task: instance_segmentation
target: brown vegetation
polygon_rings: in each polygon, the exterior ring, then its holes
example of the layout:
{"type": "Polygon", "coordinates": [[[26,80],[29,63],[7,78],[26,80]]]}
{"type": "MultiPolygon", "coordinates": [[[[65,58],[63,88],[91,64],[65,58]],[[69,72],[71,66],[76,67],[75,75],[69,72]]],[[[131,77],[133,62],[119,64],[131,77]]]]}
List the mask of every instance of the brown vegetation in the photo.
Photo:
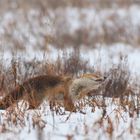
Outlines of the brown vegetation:
{"type": "MultiPolygon", "coordinates": [[[[0,60],[0,93],[1,97],[8,97],[4,102],[8,107],[14,101],[18,99],[18,96],[14,96],[14,100],[11,96],[9,101],[9,93],[14,94],[15,92],[22,93],[21,91],[28,92],[32,92],[28,83],[27,79],[42,75],[46,75],[76,77],[84,73],[91,73],[95,72],[104,73],[106,79],[98,91],[91,91],[80,100],[73,105],[69,97],[64,96],[64,103],[52,99],[49,99],[50,104],[49,105],[54,121],[53,127],[55,128],[55,114],[60,116],[66,114],[66,110],[71,111],[66,120],[68,121],[73,111],[79,112],[83,114],[87,114],[83,110],[89,107],[93,113],[98,109],[102,110],[102,114],[92,126],[91,128],[85,124],[82,135],[87,136],[90,130],[96,131],[103,130],[103,133],[108,135],[110,140],[114,138],[114,132],[121,120],[126,121],[122,114],[125,113],[134,120],[139,117],[140,107],[140,90],[138,82],[130,73],[127,64],[127,60],[124,60],[122,56],[120,59],[120,63],[116,66],[107,71],[98,69],[98,71],[91,66],[89,64],[88,60],[83,60],[79,50],[82,45],[95,47],[97,43],[101,43],[110,44],[120,42],[131,44],[139,44],[139,32],[132,32],[128,29],[131,24],[129,17],[121,19],[117,13],[113,13],[106,18],[113,25],[111,29],[106,21],[100,21],[103,33],[100,33],[97,28],[93,26],[85,27],[85,23],[73,33],[68,33],[69,23],[66,23],[66,17],[63,16],[64,11],[57,11],[59,8],[64,10],[68,7],[75,7],[79,10],[85,7],[94,7],[98,11],[112,7],[123,7],[128,8],[133,4],[139,4],[139,1],[123,0],[117,0],[112,2],[111,0],[98,0],[93,2],[89,0],[86,1],[82,0],[74,1],[76,0],[45,0],[36,0],[26,1],[28,0],[11,1],[7,0],[7,2],[0,1],[0,13],[2,16],[4,12],[10,10],[15,12],[20,11],[17,15],[21,12],[22,17],[25,21],[31,27],[29,32],[36,36],[35,28],[33,23],[33,19],[37,19],[39,26],[46,26],[42,20],[45,16],[52,18],[49,10],[54,11],[55,19],[56,24],[52,25],[55,30],[55,35],[46,33],[39,32],[36,38],[41,37],[43,44],[39,42],[35,45],[41,49],[46,50],[48,44],[51,44],[60,48],[66,48],[73,45],[74,51],[71,53],[64,52],[62,57],[58,56],[58,58],[53,62],[49,60],[44,55],[43,62],[36,59],[28,61],[21,58],[17,58],[14,56],[10,64],[6,65],[2,57],[0,60]],[[28,12],[32,9],[39,10],[39,14],[33,16],[31,22],[28,17],[28,12]],[[116,106],[109,115],[107,111],[108,102],[116,106]],[[115,122],[111,118],[111,113],[115,113],[115,122]]],[[[27,110],[22,110],[22,105],[21,108],[17,105],[15,108],[11,108],[0,114],[0,133],[11,132],[15,134],[14,130],[8,128],[17,128],[19,133],[26,125],[28,121],[33,123],[29,125],[29,133],[32,128],[38,128],[38,136],[43,138],[42,131],[48,123],[42,119],[42,115],[46,116],[46,109],[41,112],[40,108],[33,110],[33,114],[31,116],[31,121],[27,110]]],[[[10,20],[4,27],[4,34],[1,40],[6,39],[5,42],[10,44],[9,46],[4,44],[1,45],[10,47],[12,42],[13,46],[12,50],[18,49],[23,50],[26,46],[24,43],[29,41],[27,34],[20,34],[22,39],[20,40],[13,35],[14,31],[18,31],[17,24],[20,19],[18,19],[18,22],[10,20]]],[[[52,89],[56,92],[54,93],[63,92],[64,88],[57,86],[52,89]]],[[[35,103],[33,99],[31,99],[31,107],[39,106],[41,102],[35,103]]],[[[131,122],[129,128],[130,133],[133,134],[134,129],[133,122],[131,122]]],[[[69,135],[61,135],[67,139],[73,139],[74,135],[69,135]]],[[[116,137],[118,139],[124,136],[125,130],[116,137]]],[[[80,23],[83,23],[85,16],[81,14],[80,23]]],[[[76,133],[79,134],[77,125],[75,129],[76,133]]],[[[44,84],[38,83],[32,83],[41,86],[44,84]]],[[[47,105],[46,104],[42,104],[43,110],[47,105]]],[[[49,92],[54,92],[50,90],[49,92]]],[[[100,139],[100,134],[98,138],[100,139]]]]}
{"type": "MultiPolygon", "coordinates": [[[[140,102],[139,94],[139,90],[137,90],[134,84],[130,81],[131,77],[129,70],[127,66],[127,61],[121,57],[119,64],[105,73],[106,79],[100,89],[95,95],[91,93],[96,91],[91,91],[88,97],[84,97],[80,100],[75,103],[75,111],[84,114],[86,113],[82,110],[87,107],[87,106],[91,108],[91,112],[95,112],[95,108],[99,108],[99,109],[103,110],[102,115],[97,121],[93,124],[94,128],[93,130],[100,128],[104,130],[104,133],[108,134],[111,140],[114,134],[112,133],[117,129],[114,127],[114,123],[110,116],[112,114],[107,114],[107,109],[109,99],[111,104],[115,104],[117,107],[111,112],[116,114],[117,120],[123,119],[125,121],[122,115],[123,111],[127,112],[132,119],[135,115],[139,116],[139,100],[140,102]]],[[[4,94],[7,94],[13,87],[18,86],[19,82],[39,74],[43,72],[47,74],[59,75],[66,74],[70,76],[77,76],[81,73],[89,73],[88,72],[93,71],[91,67],[87,67],[87,64],[84,65],[84,61],[77,56],[71,58],[63,60],[64,59],[59,58],[55,64],[40,62],[32,61],[29,66],[27,61],[24,69],[28,71],[26,73],[22,73],[20,70],[23,63],[25,64],[25,62],[14,60],[17,63],[12,63],[12,65],[8,67],[8,71],[5,67],[2,67],[1,80],[1,91],[4,91],[4,94]],[[66,64],[70,66],[75,63],[78,64],[83,64],[83,66],[80,65],[76,65],[76,71],[72,70],[67,67],[61,67],[66,64]],[[57,64],[57,63],[59,63],[59,68],[57,64]],[[33,73],[27,73],[31,71],[33,73]],[[73,61],[76,59],[78,61],[73,61]],[[82,67],[83,68],[82,72],[81,71],[82,67]],[[8,88],[9,82],[10,84],[8,88]]],[[[29,119],[27,115],[25,115],[28,111],[22,110],[22,106],[17,106],[17,108],[11,108],[6,110],[5,114],[1,114],[1,118],[5,118],[5,120],[0,123],[1,129],[1,133],[5,133],[5,132],[9,131],[9,125],[15,126],[20,130],[25,127],[27,119],[29,119]]],[[[49,105],[54,117],[54,124],[55,120],[54,114],[61,115],[66,115],[67,105],[71,104],[70,100],[64,97],[64,103],[58,102],[55,100],[50,101],[49,105]],[[63,107],[66,108],[66,110],[63,110],[63,107]]],[[[33,127],[38,129],[38,135],[42,135],[41,130],[44,129],[47,123],[41,118],[43,114],[34,110],[35,115],[32,116],[32,122],[33,127]]],[[[89,128],[85,123],[84,130],[85,135],[88,135],[89,131],[89,128]]],[[[61,89],[59,87],[54,89],[59,93],[61,89]]],[[[69,115],[66,120],[67,122],[71,116],[72,112],[71,111],[69,115]]],[[[42,86],[42,83],[32,83],[33,85],[35,84],[42,86]]],[[[29,82],[26,81],[22,83],[24,85],[29,82]]],[[[27,85],[27,90],[30,89],[30,84],[29,87],[27,85]]],[[[73,107],[72,105],[70,109],[72,111],[73,107]]],[[[67,135],[63,137],[71,137],[67,135]]],[[[44,107],[47,105],[45,104],[42,106],[44,107]]],[[[32,82],[32,79],[28,81],[32,82]]],[[[15,90],[19,90],[18,88],[15,90]]],[[[7,102],[10,103],[10,101],[7,102]]]]}

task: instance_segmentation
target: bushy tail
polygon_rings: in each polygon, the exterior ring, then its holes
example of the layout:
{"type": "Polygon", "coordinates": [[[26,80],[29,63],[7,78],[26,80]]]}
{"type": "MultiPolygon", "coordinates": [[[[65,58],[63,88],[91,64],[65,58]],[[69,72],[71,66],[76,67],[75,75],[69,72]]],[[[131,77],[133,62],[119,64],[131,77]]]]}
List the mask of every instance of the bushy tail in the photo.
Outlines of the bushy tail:
{"type": "Polygon", "coordinates": [[[2,98],[2,100],[0,100],[0,109],[6,109],[12,105],[19,99],[22,97],[24,89],[21,85],[18,85],[14,90],[9,93],[9,94],[2,98]]]}

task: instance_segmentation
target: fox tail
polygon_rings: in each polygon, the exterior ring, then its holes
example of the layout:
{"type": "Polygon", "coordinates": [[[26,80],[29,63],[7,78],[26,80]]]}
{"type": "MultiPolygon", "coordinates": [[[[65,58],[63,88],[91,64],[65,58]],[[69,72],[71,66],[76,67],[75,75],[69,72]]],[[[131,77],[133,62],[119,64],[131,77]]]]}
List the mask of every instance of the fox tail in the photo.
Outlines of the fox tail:
{"type": "Polygon", "coordinates": [[[8,94],[0,100],[0,109],[4,109],[3,110],[8,108],[9,107],[19,99],[23,96],[23,94],[24,88],[20,85],[18,85],[15,89],[8,94]]]}

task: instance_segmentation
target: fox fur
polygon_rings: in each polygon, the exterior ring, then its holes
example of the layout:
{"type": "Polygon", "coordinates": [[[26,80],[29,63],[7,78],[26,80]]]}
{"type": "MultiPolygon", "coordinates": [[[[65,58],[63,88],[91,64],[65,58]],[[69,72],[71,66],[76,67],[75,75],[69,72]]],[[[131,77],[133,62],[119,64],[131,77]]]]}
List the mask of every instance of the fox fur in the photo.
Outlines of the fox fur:
{"type": "Polygon", "coordinates": [[[71,81],[71,78],[69,77],[58,76],[50,75],[43,75],[28,79],[27,81],[23,82],[23,84],[19,85],[12,91],[7,95],[0,101],[0,109],[5,109],[9,107],[18,101],[18,100],[23,99],[29,102],[29,108],[32,109],[36,108],[41,104],[45,97],[47,97],[50,101],[59,100],[63,100],[65,109],[70,111],[74,110],[74,105],[72,101],[68,95],[68,86],[71,81]]]}
{"type": "Polygon", "coordinates": [[[75,99],[79,98],[82,96],[84,96],[91,91],[96,90],[98,89],[104,79],[103,77],[97,74],[85,74],[81,76],[81,77],[73,79],[70,77],[64,76],[44,75],[39,76],[26,80],[23,84],[19,85],[12,91],[7,95],[0,101],[0,109],[5,109],[9,107],[21,99],[28,101],[29,105],[29,108],[32,109],[36,108],[41,104],[44,99],[45,98],[46,98],[50,101],[60,100],[63,101],[64,106],[66,110],[71,111],[75,111],[75,108],[74,103],[75,99]]]}
{"type": "MultiPolygon", "coordinates": [[[[69,88],[69,93],[72,100],[76,100],[82,98],[84,96],[89,96],[87,95],[91,96],[90,93],[96,91],[100,88],[102,83],[105,79],[105,77],[104,77],[99,74],[84,74],[78,78],[74,80],[73,81],[69,88]]],[[[94,95],[94,93],[91,94],[94,95]]]]}

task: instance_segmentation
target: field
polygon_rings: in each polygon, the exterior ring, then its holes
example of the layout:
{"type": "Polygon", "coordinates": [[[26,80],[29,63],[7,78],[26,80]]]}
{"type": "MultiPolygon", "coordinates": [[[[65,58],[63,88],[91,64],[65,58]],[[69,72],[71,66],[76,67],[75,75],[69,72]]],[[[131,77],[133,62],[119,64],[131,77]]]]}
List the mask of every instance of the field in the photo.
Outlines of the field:
{"type": "Polygon", "coordinates": [[[62,0],[59,1],[55,0],[15,0],[11,1],[5,0],[1,0],[0,3],[0,101],[18,85],[30,78],[35,76],[48,74],[68,76],[76,78],[85,73],[99,73],[107,78],[97,92],[92,92],[90,96],[86,96],[74,102],[76,108],[76,112],[72,112],[65,110],[63,103],[59,102],[55,102],[51,105],[51,101],[46,98],[37,109],[28,109],[28,104],[23,100],[18,101],[15,106],[12,106],[5,110],[0,109],[0,140],[24,140],[28,139],[35,140],[53,140],[57,139],[64,140],[121,140],[126,139],[130,140],[135,139],[140,139],[140,83],[139,77],[140,73],[140,65],[139,61],[140,57],[140,4],[138,1],[124,0],[118,0],[114,1],[110,0],[76,0],[78,1],[70,0],[66,1],[62,0]]]}

